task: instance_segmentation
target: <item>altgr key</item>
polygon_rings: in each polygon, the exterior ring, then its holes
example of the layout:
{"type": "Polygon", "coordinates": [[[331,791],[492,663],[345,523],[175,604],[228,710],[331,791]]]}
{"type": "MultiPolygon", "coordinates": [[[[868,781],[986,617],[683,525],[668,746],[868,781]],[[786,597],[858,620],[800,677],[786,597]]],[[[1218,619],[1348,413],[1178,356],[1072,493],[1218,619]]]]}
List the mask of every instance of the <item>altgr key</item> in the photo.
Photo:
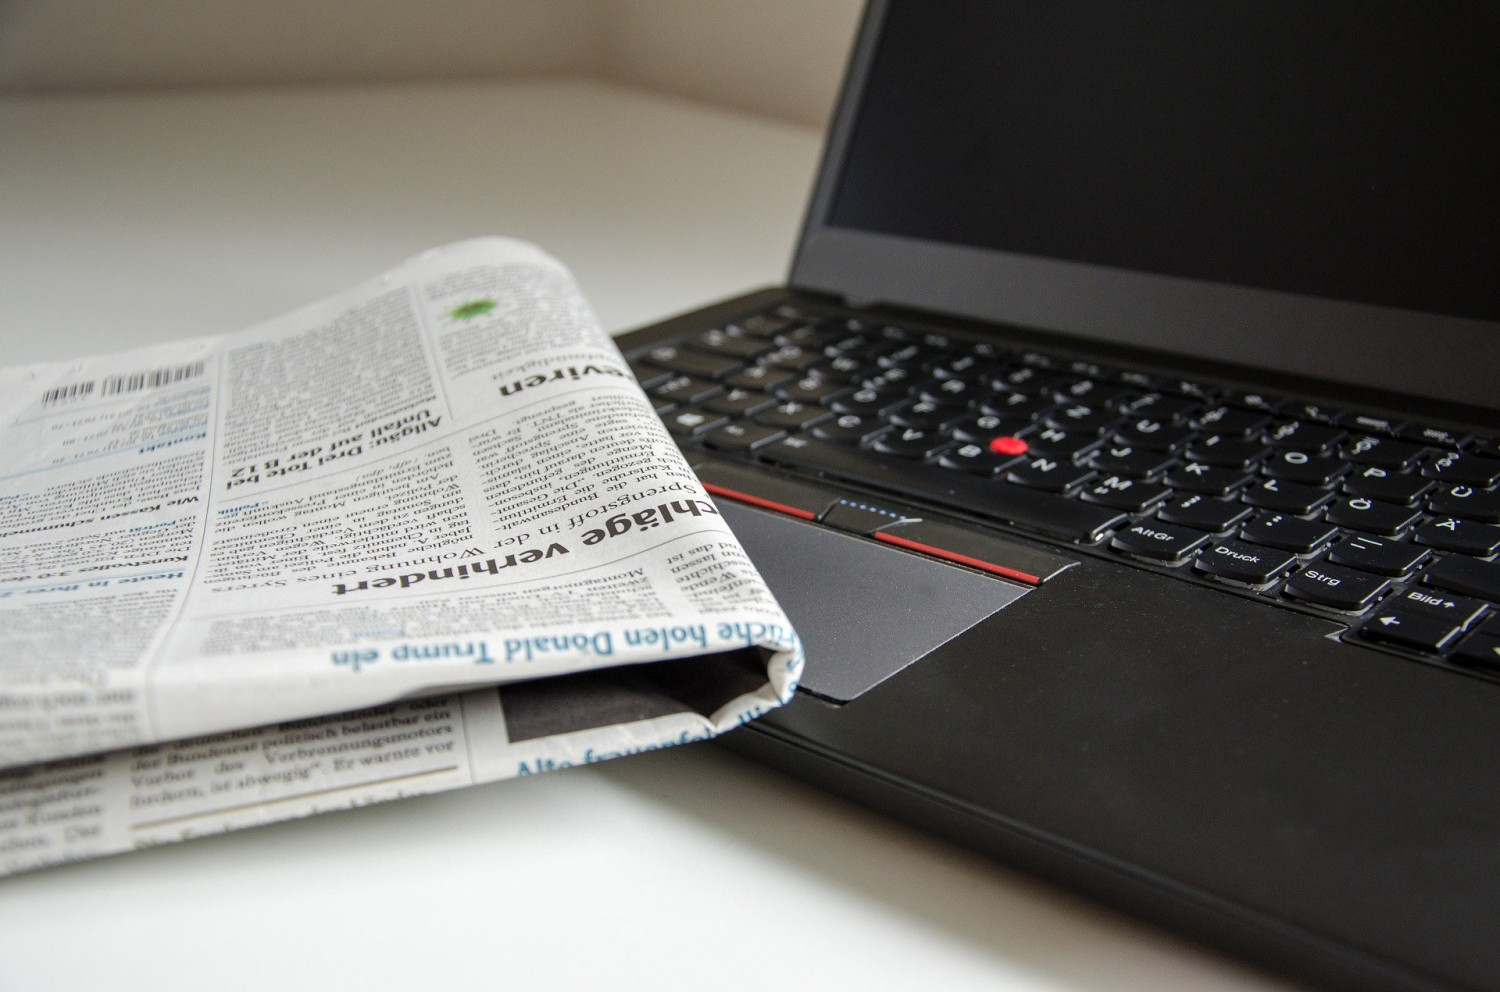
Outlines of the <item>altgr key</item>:
{"type": "Polygon", "coordinates": [[[1122,552],[1174,564],[1184,561],[1198,549],[1210,540],[1211,535],[1201,531],[1156,521],[1146,521],[1121,530],[1111,541],[1111,547],[1122,552]]]}

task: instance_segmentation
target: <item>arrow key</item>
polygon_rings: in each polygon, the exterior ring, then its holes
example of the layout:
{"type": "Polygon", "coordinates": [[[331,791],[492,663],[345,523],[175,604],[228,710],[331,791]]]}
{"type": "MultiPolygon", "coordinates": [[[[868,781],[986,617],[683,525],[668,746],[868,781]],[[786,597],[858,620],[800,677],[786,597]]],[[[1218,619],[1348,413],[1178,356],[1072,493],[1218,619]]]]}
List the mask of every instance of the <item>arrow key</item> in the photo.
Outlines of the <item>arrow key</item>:
{"type": "MultiPolygon", "coordinates": [[[[1365,622],[1359,632],[1362,637],[1427,652],[1440,652],[1458,635],[1459,628],[1442,619],[1398,608],[1380,610],[1365,622]]],[[[1500,665],[1500,656],[1495,661],[1500,665]]]]}
{"type": "Polygon", "coordinates": [[[1486,633],[1476,633],[1465,640],[1453,655],[1451,659],[1454,663],[1469,666],[1494,670],[1500,669],[1500,637],[1486,633]]]}

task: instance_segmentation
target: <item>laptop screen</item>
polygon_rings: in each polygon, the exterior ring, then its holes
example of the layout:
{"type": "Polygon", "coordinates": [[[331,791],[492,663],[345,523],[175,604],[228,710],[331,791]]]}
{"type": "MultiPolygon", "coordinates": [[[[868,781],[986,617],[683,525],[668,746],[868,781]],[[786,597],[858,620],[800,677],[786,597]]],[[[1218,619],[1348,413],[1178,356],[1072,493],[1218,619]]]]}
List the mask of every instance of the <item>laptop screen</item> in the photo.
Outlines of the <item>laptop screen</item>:
{"type": "Polygon", "coordinates": [[[1494,356],[1500,305],[1500,7],[1479,3],[1140,0],[1116,5],[1032,1],[892,0],[875,6],[849,88],[795,274],[819,281],[821,249],[853,253],[848,264],[885,270],[868,292],[855,274],[852,294],[995,319],[1492,406],[1500,394],[1491,377],[1391,361],[1383,340],[1440,342],[1494,356]],[[1362,343],[1383,353],[1357,370],[1338,367],[1337,350],[1362,343]],[[1324,354],[1309,363],[1274,355],[1311,334],[1324,354]],[[985,259],[999,266],[975,276],[964,269],[985,259]],[[912,277],[915,299],[902,299],[903,272],[912,277]],[[1151,325],[1179,322],[1165,335],[1151,325]]]}

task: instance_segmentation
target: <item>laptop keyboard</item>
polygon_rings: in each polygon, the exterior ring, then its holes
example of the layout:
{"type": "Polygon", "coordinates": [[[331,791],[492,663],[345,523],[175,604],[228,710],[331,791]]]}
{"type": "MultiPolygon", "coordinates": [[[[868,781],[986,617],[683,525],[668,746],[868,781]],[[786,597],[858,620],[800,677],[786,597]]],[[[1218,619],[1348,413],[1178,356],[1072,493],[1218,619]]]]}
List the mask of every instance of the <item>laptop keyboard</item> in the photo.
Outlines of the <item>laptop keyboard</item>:
{"type": "Polygon", "coordinates": [[[1152,565],[1187,578],[1348,620],[1352,636],[1466,666],[1500,670],[1500,440],[1203,382],[1166,377],[958,336],[778,308],[630,353],[631,367],[678,441],[953,508],[961,513],[1152,565]]]}

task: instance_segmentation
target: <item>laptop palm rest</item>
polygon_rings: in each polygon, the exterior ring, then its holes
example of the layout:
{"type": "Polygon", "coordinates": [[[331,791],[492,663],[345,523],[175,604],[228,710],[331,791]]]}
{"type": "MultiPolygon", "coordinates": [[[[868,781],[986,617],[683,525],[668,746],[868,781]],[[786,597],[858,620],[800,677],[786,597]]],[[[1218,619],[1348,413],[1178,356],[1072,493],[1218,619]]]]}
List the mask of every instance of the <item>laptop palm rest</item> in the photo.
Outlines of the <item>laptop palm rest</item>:
{"type": "Polygon", "coordinates": [[[764,577],[804,642],[808,664],[800,687],[816,695],[839,702],[850,701],[1030,591],[1010,583],[882,546],[847,533],[719,500],[720,511],[764,577]]]}

